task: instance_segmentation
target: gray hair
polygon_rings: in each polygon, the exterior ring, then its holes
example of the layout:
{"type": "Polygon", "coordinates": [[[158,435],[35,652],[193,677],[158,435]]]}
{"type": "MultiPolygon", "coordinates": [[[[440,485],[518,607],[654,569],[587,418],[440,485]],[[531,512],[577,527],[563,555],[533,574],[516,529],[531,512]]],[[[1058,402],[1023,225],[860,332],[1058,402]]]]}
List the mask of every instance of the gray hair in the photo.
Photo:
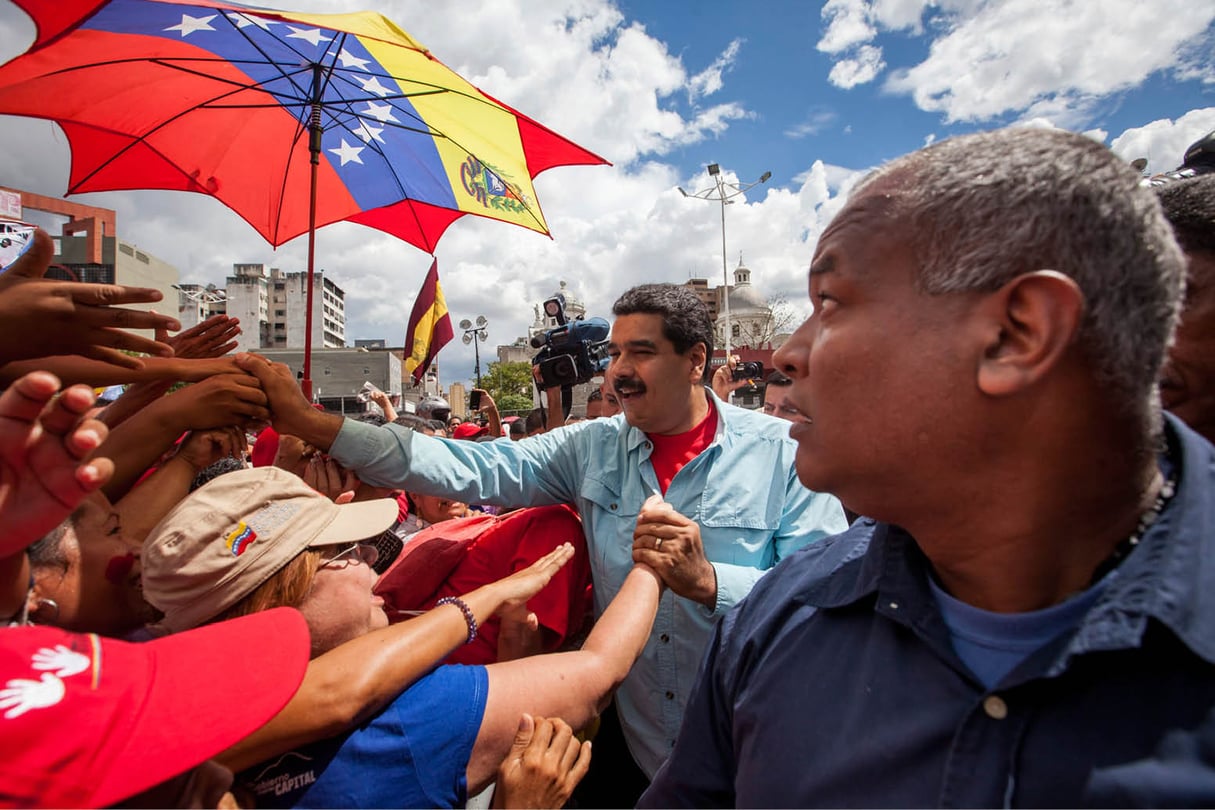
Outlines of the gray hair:
{"type": "Polygon", "coordinates": [[[891,162],[866,178],[854,193],[884,178],[893,186],[894,215],[909,226],[907,236],[919,266],[919,287],[928,294],[995,290],[1022,273],[1051,269],[1076,281],[1086,300],[1078,344],[1094,364],[1098,381],[1134,412],[1156,414],[1156,382],[1178,318],[1184,291],[1185,262],[1153,192],[1139,185],[1140,176],[1117,156],[1088,137],[1062,131],[1021,127],[952,138],[891,162]]]}

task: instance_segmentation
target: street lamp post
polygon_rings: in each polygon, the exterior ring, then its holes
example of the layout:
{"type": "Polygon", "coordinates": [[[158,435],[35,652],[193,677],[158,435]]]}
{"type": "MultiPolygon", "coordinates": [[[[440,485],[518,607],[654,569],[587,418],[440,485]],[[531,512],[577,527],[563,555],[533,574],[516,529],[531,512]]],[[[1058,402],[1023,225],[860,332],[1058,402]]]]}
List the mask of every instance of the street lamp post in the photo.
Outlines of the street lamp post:
{"type": "Polygon", "coordinates": [[[477,316],[475,325],[467,319],[463,319],[459,325],[463,332],[462,340],[466,345],[470,343],[474,344],[476,387],[481,389],[481,374],[479,360],[479,342],[484,342],[488,336],[487,330],[488,320],[483,316],[477,316]]]}
{"type": "Polygon", "coordinates": [[[713,163],[707,166],[707,172],[714,182],[713,186],[690,194],[682,188],[677,188],[684,197],[719,202],[721,207],[722,259],[723,278],[724,328],[724,342],[725,360],[728,366],[731,349],[731,341],[732,337],[729,296],[729,282],[727,262],[725,206],[733,203],[734,199],[754,187],[767,181],[771,176],[771,171],[765,171],[758,180],[748,183],[731,183],[724,181],[719,164],[713,163]]]}

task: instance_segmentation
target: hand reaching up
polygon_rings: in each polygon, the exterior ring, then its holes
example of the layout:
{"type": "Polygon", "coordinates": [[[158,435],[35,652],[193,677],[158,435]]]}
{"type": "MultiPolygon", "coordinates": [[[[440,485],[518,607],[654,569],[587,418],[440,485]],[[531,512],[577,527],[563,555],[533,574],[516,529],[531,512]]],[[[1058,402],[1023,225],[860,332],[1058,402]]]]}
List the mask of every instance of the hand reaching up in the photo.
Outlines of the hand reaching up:
{"type": "Polygon", "coordinates": [[[47,372],[34,372],[23,377],[0,395],[0,557],[21,550],[59,524],[92,492],[99,488],[112,474],[114,465],[107,459],[90,457],[108,432],[98,420],[83,418],[94,402],[93,392],[85,386],[72,386],[55,399],[59,380],[47,372]]]}

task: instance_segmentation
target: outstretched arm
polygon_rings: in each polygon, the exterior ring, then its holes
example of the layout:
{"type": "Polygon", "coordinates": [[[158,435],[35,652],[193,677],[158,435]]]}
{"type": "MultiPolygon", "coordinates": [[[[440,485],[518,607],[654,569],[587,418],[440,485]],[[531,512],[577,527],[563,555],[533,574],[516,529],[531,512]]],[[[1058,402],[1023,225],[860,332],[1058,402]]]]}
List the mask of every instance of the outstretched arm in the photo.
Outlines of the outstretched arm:
{"type": "Polygon", "coordinates": [[[596,623],[582,650],[542,655],[488,665],[489,687],[485,711],[466,773],[470,796],[482,790],[492,778],[513,744],[522,713],[560,718],[575,728],[581,728],[601,712],[642,651],[649,636],[662,590],[661,578],[647,565],[637,564],[628,575],[618,593],[596,623]]]}
{"type": "Polygon", "coordinates": [[[124,496],[137,479],[186,431],[229,427],[267,419],[269,414],[265,406],[266,400],[255,378],[242,374],[220,374],[184,388],[170,395],[158,399],[114,428],[106,442],[103,452],[115,462],[116,472],[106,488],[106,493],[114,502],[124,496]]]}
{"type": "MultiPolygon", "coordinates": [[[[461,610],[453,605],[442,605],[418,617],[359,637],[326,653],[310,663],[302,685],[288,705],[266,725],[216,758],[235,772],[299,746],[347,731],[375,714],[468,638],[468,626],[461,610]]],[[[568,542],[511,576],[482,587],[461,597],[480,624],[504,606],[518,606],[539,592],[575,553],[568,542]]],[[[504,748],[495,766],[501,762],[506,752],[504,748]]]]}
{"type": "Polygon", "coordinates": [[[28,250],[0,276],[0,363],[44,356],[74,354],[95,358],[103,364],[138,369],[140,360],[125,354],[122,350],[164,355],[172,354],[169,346],[127,331],[131,329],[180,328],[177,319],[115,305],[151,303],[162,299],[161,292],[148,288],[48,280],[44,278],[54,254],[54,245],[50,236],[39,227],[28,250]]]}

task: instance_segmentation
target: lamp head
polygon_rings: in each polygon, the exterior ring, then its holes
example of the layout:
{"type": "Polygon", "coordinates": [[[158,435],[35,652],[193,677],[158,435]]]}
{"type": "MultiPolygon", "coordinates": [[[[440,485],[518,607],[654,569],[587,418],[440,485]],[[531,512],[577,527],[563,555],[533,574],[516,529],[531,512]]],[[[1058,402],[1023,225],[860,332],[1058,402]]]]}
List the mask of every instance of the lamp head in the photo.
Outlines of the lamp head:
{"type": "Polygon", "coordinates": [[[771,171],[765,171],[758,180],[761,183],[767,182],[766,181],[771,178],[771,171]]]}
{"type": "Polygon", "coordinates": [[[719,164],[714,163],[708,164],[707,169],[708,174],[715,177],[720,174],[720,169],[719,164]]]}
{"type": "Polygon", "coordinates": [[[472,325],[471,321],[466,318],[459,321],[459,328],[464,329],[470,329],[472,325]]]}

